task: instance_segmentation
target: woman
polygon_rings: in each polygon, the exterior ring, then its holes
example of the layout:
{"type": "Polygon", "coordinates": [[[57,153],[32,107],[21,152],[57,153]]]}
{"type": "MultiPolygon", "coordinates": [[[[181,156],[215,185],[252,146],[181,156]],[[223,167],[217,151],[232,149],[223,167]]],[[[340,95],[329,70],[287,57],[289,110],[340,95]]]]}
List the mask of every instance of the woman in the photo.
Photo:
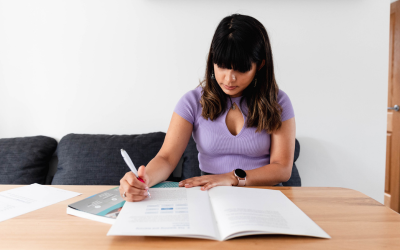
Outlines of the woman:
{"type": "Polygon", "coordinates": [[[195,89],[185,94],[176,105],[163,145],[158,154],[148,163],[147,167],[141,166],[137,172],[144,182],[138,181],[132,172],[128,172],[120,181],[120,193],[128,201],[139,201],[146,198],[148,188],[168,178],[180,160],[192,133],[198,149],[199,166],[202,172],[202,176],[187,179],[180,182],[179,187],[202,186],[200,190],[207,190],[216,186],[258,186],[280,185],[291,177],[295,142],[295,122],[293,108],[287,95],[279,89],[275,80],[271,47],[267,33],[263,25],[257,20],[249,16],[234,14],[223,19],[218,26],[213,37],[209,52],[204,81],[195,89]]]}

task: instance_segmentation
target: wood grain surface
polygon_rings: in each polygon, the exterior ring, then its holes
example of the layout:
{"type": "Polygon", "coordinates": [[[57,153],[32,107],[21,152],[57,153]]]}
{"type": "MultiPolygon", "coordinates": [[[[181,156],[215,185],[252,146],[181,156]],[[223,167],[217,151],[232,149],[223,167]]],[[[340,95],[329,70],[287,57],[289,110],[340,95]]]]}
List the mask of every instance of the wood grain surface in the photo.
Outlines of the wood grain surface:
{"type": "MultiPolygon", "coordinates": [[[[281,249],[336,249],[400,249],[400,215],[394,211],[373,199],[357,191],[343,188],[313,187],[256,187],[280,190],[325,231],[333,238],[323,239],[310,237],[278,235],[248,236],[221,242],[217,241],[198,239],[167,237],[106,236],[111,225],[85,219],[65,214],[67,205],[103,191],[110,189],[116,186],[79,186],[55,185],[52,187],[83,193],[81,195],[35,211],[4,221],[0,223],[0,249],[94,249],[98,250],[105,249],[204,249],[210,250],[215,249],[221,250],[228,249],[281,249]]],[[[0,191],[5,191],[22,185],[0,185],[0,191]]]]}
{"type": "MultiPolygon", "coordinates": [[[[387,138],[390,144],[387,146],[388,154],[387,164],[386,165],[388,177],[386,181],[388,186],[389,191],[385,191],[385,196],[386,204],[392,209],[400,213],[400,132],[400,112],[390,111],[388,109],[388,134],[391,134],[387,138]]],[[[400,105],[400,1],[391,3],[390,12],[390,21],[389,66],[388,106],[388,107],[392,107],[395,105],[400,105]]]]}

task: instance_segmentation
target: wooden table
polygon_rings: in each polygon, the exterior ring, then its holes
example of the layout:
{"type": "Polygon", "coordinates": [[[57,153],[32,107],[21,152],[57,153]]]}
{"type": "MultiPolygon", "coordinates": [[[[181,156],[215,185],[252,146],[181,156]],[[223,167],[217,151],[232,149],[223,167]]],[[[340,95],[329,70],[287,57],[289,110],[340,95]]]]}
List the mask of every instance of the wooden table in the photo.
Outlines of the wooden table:
{"type": "MultiPolygon", "coordinates": [[[[264,249],[325,249],[400,249],[400,215],[394,211],[371,198],[357,191],[343,188],[299,187],[262,187],[271,189],[280,190],[325,231],[333,238],[326,239],[298,236],[272,235],[242,237],[222,242],[209,240],[166,237],[107,236],[106,235],[111,225],[85,219],[65,214],[67,205],[97,193],[110,189],[116,186],[80,186],[54,185],[54,187],[82,193],[82,195],[14,218],[0,223],[0,249],[97,249],[204,249],[208,250],[215,249],[221,250],[226,249],[264,249]]],[[[20,187],[20,185],[0,185],[0,192],[13,188],[20,187]]]]}

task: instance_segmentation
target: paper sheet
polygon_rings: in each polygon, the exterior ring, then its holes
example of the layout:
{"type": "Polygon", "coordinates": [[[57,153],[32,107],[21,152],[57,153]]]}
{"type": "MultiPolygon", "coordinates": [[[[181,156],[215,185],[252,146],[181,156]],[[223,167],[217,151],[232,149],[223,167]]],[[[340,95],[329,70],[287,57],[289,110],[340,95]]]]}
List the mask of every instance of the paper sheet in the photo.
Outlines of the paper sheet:
{"type": "Polygon", "coordinates": [[[69,199],[76,196],[81,195],[81,193],[74,192],[52,187],[38,184],[37,183],[1,192],[0,193],[0,222],[38,209],[44,207],[57,203],[61,201],[69,199]]]}

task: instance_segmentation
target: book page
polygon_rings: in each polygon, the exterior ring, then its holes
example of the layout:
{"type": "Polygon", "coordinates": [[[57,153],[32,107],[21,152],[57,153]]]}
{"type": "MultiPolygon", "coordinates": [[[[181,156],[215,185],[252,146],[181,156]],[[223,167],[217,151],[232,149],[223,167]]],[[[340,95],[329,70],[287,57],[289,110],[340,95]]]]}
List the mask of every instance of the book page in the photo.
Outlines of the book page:
{"type": "Polygon", "coordinates": [[[170,188],[166,189],[156,188],[150,188],[151,197],[139,202],[126,202],[113,225],[107,235],[127,235],[168,236],[193,237],[214,239],[219,237],[211,208],[210,202],[207,191],[201,191],[200,187],[188,188],[180,187],[182,188],[170,188]]]}
{"type": "Polygon", "coordinates": [[[283,234],[312,236],[326,238],[331,238],[279,190],[273,190],[252,188],[230,187],[219,186],[209,190],[209,195],[211,203],[220,231],[221,239],[227,239],[244,235],[261,234],[283,234]]]}

